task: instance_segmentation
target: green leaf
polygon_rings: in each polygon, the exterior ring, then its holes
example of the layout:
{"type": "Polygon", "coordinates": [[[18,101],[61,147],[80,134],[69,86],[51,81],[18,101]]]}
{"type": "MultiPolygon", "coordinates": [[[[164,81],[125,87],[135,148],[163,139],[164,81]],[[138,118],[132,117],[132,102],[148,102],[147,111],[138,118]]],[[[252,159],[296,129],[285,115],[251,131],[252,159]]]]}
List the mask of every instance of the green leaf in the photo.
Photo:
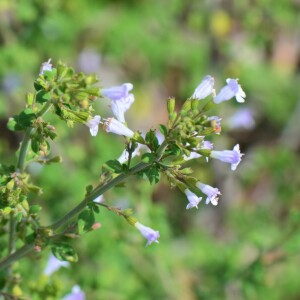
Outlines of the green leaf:
{"type": "Polygon", "coordinates": [[[214,100],[210,100],[209,102],[205,104],[203,108],[200,110],[203,112],[205,112],[211,109],[216,105],[213,101],[214,100]]]}
{"type": "Polygon", "coordinates": [[[32,205],[29,210],[29,214],[37,214],[40,210],[41,212],[42,207],[39,205],[32,205]]]}
{"type": "Polygon", "coordinates": [[[58,259],[62,261],[77,262],[78,260],[78,256],[74,249],[71,245],[64,243],[60,243],[58,244],[54,244],[51,248],[51,250],[54,256],[58,259]]]}
{"type": "Polygon", "coordinates": [[[149,145],[151,149],[155,151],[159,146],[159,144],[158,140],[156,136],[155,130],[153,130],[151,129],[150,131],[146,133],[145,139],[147,144],[149,145]]]}
{"type": "Polygon", "coordinates": [[[40,149],[40,143],[38,139],[39,138],[33,138],[31,141],[31,148],[33,152],[38,153],[38,152],[40,149]]]}
{"type": "Polygon", "coordinates": [[[95,222],[95,217],[93,212],[92,209],[86,209],[80,213],[78,217],[78,228],[79,234],[82,234],[87,231],[91,229],[95,222]]]}
{"type": "Polygon", "coordinates": [[[153,162],[156,158],[154,154],[152,153],[144,153],[141,158],[144,163],[148,163],[153,162]]]}
{"type": "Polygon", "coordinates": [[[166,137],[167,137],[168,133],[167,127],[165,125],[161,124],[160,123],[159,128],[160,132],[166,137]]]}
{"type": "Polygon", "coordinates": [[[19,115],[16,115],[9,119],[8,123],[7,124],[8,129],[12,131],[17,131],[22,130],[32,125],[32,121],[37,118],[36,117],[35,113],[31,109],[27,108],[26,109],[22,111],[19,115]]]}
{"type": "Polygon", "coordinates": [[[178,156],[181,154],[181,150],[179,146],[177,144],[173,143],[169,145],[170,154],[178,156]]]}
{"type": "Polygon", "coordinates": [[[122,172],[123,170],[122,164],[117,160],[110,160],[106,162],[106,165],[116,173],[117,173],[117,174],[122,172]]]}
{"type": "Polygon", "coordinates": [[[37,92],[36,97],[36,102],[41,103],[47,102],[47,101],[51,99],[51,93],[44,90],[41,90],[37,92]]]}
{"type": "Polygon", "coordinates": [[[148,169],[144,172],[148,179],[150,183],[151,184],[155,184],[159,182],[160,178],[160,172],[158,167],[154,165],[148,169]]]}
{"type": "Polygon", "coordinates": [[[190,168],[185,168],[179,171],[182,172],[180,173],[187,175],[193,173],[193,170],[190,168]]]}
{"type": "Polygon", "coordinates": [[[43,74],[44,78],[48,81],[49,81],[53,82],[55,79],[57,74],[57,70],[58,69],[54,68],[50,71],[44,71],[43,74]]]}

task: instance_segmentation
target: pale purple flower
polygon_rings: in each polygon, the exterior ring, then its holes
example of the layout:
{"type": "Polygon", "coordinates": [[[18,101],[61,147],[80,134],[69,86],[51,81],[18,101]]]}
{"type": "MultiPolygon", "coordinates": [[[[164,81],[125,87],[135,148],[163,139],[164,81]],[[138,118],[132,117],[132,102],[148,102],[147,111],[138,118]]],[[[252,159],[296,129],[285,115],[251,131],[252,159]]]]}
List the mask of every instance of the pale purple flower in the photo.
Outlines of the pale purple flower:
{"type": "Polygon", "coordinates": [[[126,136],[130,138],[131,138],[134,136],[134,132],[124,125],[124,124],[113,118],[109,118],[105,120],[104,125],[104,130],[107,132],[111,132],[120,135],[126,136]]]}
{"type": "Polygon", "coordinates": [[[209,141],[203,141],[202,147],[199,149],[209,150],[213,149],[213,144],[209,141]]]}
{"type": "Polygon", "coordinates": [[[46,62],[42,63],[40,70],[40,73],[38,74],[43,75],[44,73],[44,71],[52,71],[52,69],[51,58],[46,62]]]}
{"type": "Polygon", "coordinates": [[[142,224],[138,222],[137,221],[134,225],[147,240],[146,246],[147,246],[154,242],[159,243],[159,241],[157,240],[160,236],[159,231],[156,231],[149,227],[145,226],[142,224]]]}
{"type": "MultiPolygon", "coordinates": [[[[122,153],[120,157],[119,156],[118,161],[122,164],[127,162],[129,158],[129,154],[126,148],[122,153]]],[[[131,156],[132,158],[136,156],[139,156],[140,155],[140,151],[141,145],[139,144],[132,153],[131,156]]]]}
{"type": "Polygon", "coordinates": [[[99,196],[92,201],[95,203],[103,203],[104,202],[104,198],[103,195],[101,195],[99,196]]]}
{"type": "Polygon", "coordinates": [[[215,91],[213,87],[214,85],[214,79],[212,76],[208,75],[203,78],[202,82],[198,85],[193,94],[192,97],[193,98],[200,100],[205,98],[211,94],[215,95],[215,91]]]}
{"type": "Polygon", "coordinates": [[[50,254],[50,256],[47,263],[46,267],[44,271],[44,273],[46,276],[50,276],[56,271],[62,267],[69,267],[70,263],[66,261],[61,261],[56,258],[53,254],[50,254]]]}
{"type": "Polygon", "coordinates": [[[255,121],[253,116],[253,112],[251,109],[247,108],[243,108],[243,109],[238,110],[234,115],[230,117],[227,121],[228,124],[231,129],[236,129],[243,128],[249,130],[255,127],[255,121]]]}
{"type": "Polygon", "coordinates": [[[196,207],[198,210],[198,205],[199,203],[202,199],[202,197],[199,197],[188,189],[187,188],[184,192],[186,195],[188,199],[189,203],[186,207],[186,209],[190,209],[194,207],[196,207]]]}
{"type": "Polygon", "coordinates": [[[128,110],[134,101],[134,96],[133,94],[129,94],[127,97],[121,98],[117,100],[113,100],[111,101],[111,105],[112,111],[114,115],[120,122],[124,123],[125,121],[124,113],[128,110]]]}
{"type": "Polygon", "coordinates": [[[95,115],[97,116],[93,116],[95,117],[91,119],[87,122],[85,122],[85,125],[89,127],[91,135],[94,136],[96,136],[98,132],[98,127],[101,122],[101,117],[99,115],[95,115]]]}
{"type": "Polygon", "coordinates": [[[80,288],[78,285],[75,285],[74,287],[73,285],[72,292],[68,294],[64,297],[63,296],[62,300],[85,300],[85,294],[80,288]]]}
{"type": "MultiPolygon", "coordinates": [[[[199,158],[203,156],[202,155],[194,151],[192,151],[189,156],[184,155],[184,160],[187,161],[193,159],[199,158]]],[[[209,141],[204,141],[203,140],[202,145],[199,149],[200,150],[211,150],[213,148],[213,144],[209,141]]],[[[208,157],[205,158],[208,159],[208,157]]],[[[195,148],[194,150],[196,150],[195,148]]]]}
{"type": "Polygon", "coordinates": [[[192,159],[196,159],[201,157],[202,155],[196,152],[192,151],[189,156],[184,155],[184,160],[187,161],[192,159]]]}
{"type": "Polygon", "coordinates": [[[119,100],[123,98],[127,98],[129,96],[129,92],[133,89],[133,85],[130,83],[125,83],[120,86],[116,86],[108,88],[105,88],[101,89],[101,94],[106,97],[114,101],[115,101],[119,100]]]}
{"type": "Polygon", "coordinates": [[[232,164],[231,165],[231,170],[236,170],[236,168],[241,161],[241,157],[245,154],[241,154],[240,149],[238,144],[234,146],[233,150],[214,151],[211,151],[210,157],[220,160],[224,162],[232,164]]]}
{"type": "Polygon", "coordinates": [[[91,49],[84,49],[80,54],[78,58],[78,65],[79,69],[85,73],[89,74],[90,73],[95,73],[99,72],[100,67],[102,59],[101,55],[98,52],[91,49]]]}
{"type": "Polygon", "coordinates": [[[196,185],[202,192],[203,193],[207,196],[206,203],[207,204],[211,203],[215,206],[218,205],[218,195],[222,195],[221,194],[218,188],[211,187],[210,185],[204,184],[200,182],[197,182],[196,185]]]}
{"type": "Polygon", "coordinates": [[[233,79],[229,78],[227,80],[226,78],[227,85],[223,87],[214,99],[214,102],[217,104],[221,103],[221,102],[229,100],[233,97],[235,97],[237,101],[241,103],[245,101],[246,94],[238,83],[237,79],[233,79]]]}

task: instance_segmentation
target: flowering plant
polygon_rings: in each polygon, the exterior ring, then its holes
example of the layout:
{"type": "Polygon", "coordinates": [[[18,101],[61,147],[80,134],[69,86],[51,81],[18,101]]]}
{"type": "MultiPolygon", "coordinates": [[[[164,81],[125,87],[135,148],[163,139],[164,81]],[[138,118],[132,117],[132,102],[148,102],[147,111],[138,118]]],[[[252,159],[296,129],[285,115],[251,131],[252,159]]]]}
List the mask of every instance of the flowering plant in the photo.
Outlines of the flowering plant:
{"type": "MultiPolygon", "coordinates": [[[[8,120],[8,129],[15,131],[25,131],[24,138],[17,153],[18,159],[16,165],[0,164],[0,222],[7,229],[6,233],[9,237],[7,256],[0,259],[0,270],[7,272],[6,291],[13,289],[13,277],[12,264],[31,252],[40,252],[49,246],[55,258],[67,262],[76,262],[78,258],[75,250],[68,241],[85,233],[98,228],[95,217],[103,207],[121,217],[140,231],[147,240],[146,247],[154,242],[158,243],[159,232],[140,223],[133,215],[131,209],[122,209],[105,204],[102,195],[107,191],[121,184],[133,175],[141,179],[148,179],[151,185],[158,183],[162,175],[166,176],[171,187],[177,187],[186,195],[188,202],[186,209],[197,208],[204,196],[207,204],[217,205],[220,191],[192,176],[192,169],[184,167],[187,160],[196,158],[209,160],[213,158],[230,164],[233,171],[241,161],[240,145],[235,145],[233,150],[215,150],[209,140],[210,136],[221,132],[221,120],[215,116],[206,115],[213,106],[234,97],[240,102],[244,101],[245,94],[236,79],[227,79],[227,85],[216,95],[213,77],[206,75],[191,97],[186,100],[180,109],[176,111],[176,100],[170,97],[167,101],[168,121],[158,126],[162,139],[153,128],[144,134],[139,131],[128,127],[125,121],[125,113],[134,102],[133,85],[129,83],[108,88],[96,87],[97,77],[77,72],[60,62],[53,68],[50,60],[42,64],[39,76],[34,82],[35,92],[26,94],[26,108],[8,120]],[[107,161],[103,167],[97,184],[87,186],[84,199],[53,224],[46,226],[40,223],[39,214],[41,206],[30,203],[28,193],[41,194],[42,188],[34,184],[26,166],[33,162],[45,165],[62,162],[61,156],[52,156],[50,140],[54,140],[57,135],[56,128],[45,118],[48,113],[54,114],[69,127],[73,127],[76,122],[87,127],[94,138],[99,134],[99,125],[106,132],[123,136],[124,142],[124,150],[120,158],[107,161]],[[94,112],[93,103],[103,96],[111,100],[112,116],[104,117],[94,112]],[[22,247],[15,249],[16,239],[23,243],[22,247]]],[[[54,270],[49,266],[46,273],[51,274],[54,270]]],[[[83,293],[77,289],[74,293],[83,293]]]]}

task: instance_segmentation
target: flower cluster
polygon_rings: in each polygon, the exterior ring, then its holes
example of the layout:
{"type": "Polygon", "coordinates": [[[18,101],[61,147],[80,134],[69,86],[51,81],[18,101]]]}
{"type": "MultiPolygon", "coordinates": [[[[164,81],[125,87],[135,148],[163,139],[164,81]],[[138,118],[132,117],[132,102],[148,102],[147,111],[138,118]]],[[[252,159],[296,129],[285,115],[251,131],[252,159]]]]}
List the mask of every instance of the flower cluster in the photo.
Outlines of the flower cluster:
{"type": "MultiPolygon", "coordinates": [[[[25,219],[27,224],[38,231],[31,248],[40,252],[44,246],[51,243],[51,239],[60,227],[65,226],[65,237],[74,237],[101,227],[94,216],[100,212],[99,207],[103,207],[123,218],[137,229],[147,241],[146,246],[157,242],[161,235],[158,231],[144,225],[134,218],[130,209],[122,209],[108,205],[106,195],[102,195],[111,188],[124,186],[124,181],[131,176],[148,179],[150,184],[158,183],[162,175],[166,176],[171,187],[177,187],[186,197],[188,201],[186,209],[198,208],[203,198],[206,204],[217,205],[221,194],[220,190],[192,176],[193,170],[185,165],[191,160],[204,159],[208,162],[211,158],[230,164],[232,171],[236,170],[243,156],[237,143],[232,150],[217,150],[211,140],[211,136],[219,136],[222,130],[221,117],[206,114],[214,106],[235,97],[238,102],[244,102],[246,95],[237,79],[227,78],[225,86],[216,92],[214,77],[209,75],[205,76],[192,95],[180,107],[172,97],[167,100],[168,119],[165,124],[160,124],[158,130],[152,129],[144,133],[131,130],[127,125],[125,115],[135,101],[133,93],[133,84],[128,83],[106,88],[100,88],[93,85],[98,82],[96,76],[78,73],[60,62],[53,68],[50,59],[42,64],[39,75],[34,84],[35,92],[27,95],[25,109],[19,114],[9,119],[8,128],[14,131],[25,131],[16,166],[7,166],[0,163],[0,212],[7,220],[13,216],[18,223],[25,219]],[[91,136],[96,137],[101,126],[104,131],[125,137],[125,147],[119,158],[107,161],[101,170],[97,186],[89,185],[86,189],[85,199],[55,223],[47,227],[40,226],[38,214],[41,207],[37,205],[30,206],[27,196],[28,192],[41,193],[41,188],[30,183],[30,175],[24,171],[29,159],[27,152],[29,145],[33,153],[29,158],[39,163],[46,164],[61,162],[61,157],[49,157],[50,147],[49,139],[54,140],[56,136],[56,128],[42,118],[50,110],[70,127],[77,123],[83,124],[89,129],[91,136]],[[98,97],[110,99],[111,115],[105,118],[94,112],[93,104],[98,97]],[[77,218],[71,225],[68,220],[77,218]]],[[[51,248],[55,256],[65,261],[76,262],[79,258],[74,250],[62,236],[62,240],[51,244],[51,248]]],[[[43,275],[50,276],[61,267],[69,267],[69,262],[61,262],[51,255],[43,275]]],[[[74,287],[71,293],[63,299],[84,299],[84,294],[79,287],[74,287]]],[[[239,115],[233,122],[241,124],[239,115]]],[[[251,125],[251,115],[246,123],[251,125]]]]}
{"type": "MultiPolygon", "coordinates": [[[[228,78],[224,87],[217,93],[214,86],[215,81],[212,76],[207,75],[197,87],[192,95],[191,100],[187,100],[182,109],[181,114],[182,118],[178,119],[177,114],[174,112],[175,100],[170,99],[168,103],[168,109],[170,117],[167,131],[172,132],[173,136],[166,134],[159,141],[156,133],[157,144],[161,145],[171,137],[180,141],[182,145],[183,161],[205,157],[207,161],[210,158],[216,159],[231,165],[231,170],[235,170],[240,162],[243,154],[240,152],[239,145],[235,145],[233,150],[214,150],[213,144],[205,137],[212,133],[217,134],[221,134],[221,119],[217,116],[203,116],[199,119],[199,110],[197,108],[201,100],[211,96],[213,103],[218,104],[235,97],[238,102],[243,102],[246,95],[236,79],[228,78]],[[196,119],[191,110],[196,111],[196,119]],[[176,116],[178,123],[172,121],[176,116]]],[[[103,127],[105,131],[125,136],[131,140],[134,136],[134,132],[127,127],[125,121],[125,113],[130,107],[134,101],[134,96],[131,92],[133,88],[132,83],[125,83],[121,85],[102,89],[101,95],[111,100],[111,108],[114,116],[104,120],[103,127]]],[[[219,189],[193,179],[190,185],[186,177],[168,172],[169,179],[186,195],[188,202],[186,209],[197,208],[203,197],[198,194],[200,193],[206,197],[206,204],[218,205],[219,196],[221,195],[219,189]]],[[[149,150],[143,143],[138,145],[129,153],[126,148],[117,161],[122,164],[128,163],[129,157],[141,156],[141,148],[147,153],[152,153],[151,144],[149,150]]],[[[136,222],[135,226],[147,240],[147,246],[154,242],[158,242],[159,232],[136,222]]],[[[101,122],[101,117],[97,115],[85,123],[90,129],[92,136],[96,136],[98,130],[98,126],[101,122]]],[[[145,144],[149,147],[149,142],[145,144]]],[[[170,145],[165,148],[169,149],[170,145]]]]}

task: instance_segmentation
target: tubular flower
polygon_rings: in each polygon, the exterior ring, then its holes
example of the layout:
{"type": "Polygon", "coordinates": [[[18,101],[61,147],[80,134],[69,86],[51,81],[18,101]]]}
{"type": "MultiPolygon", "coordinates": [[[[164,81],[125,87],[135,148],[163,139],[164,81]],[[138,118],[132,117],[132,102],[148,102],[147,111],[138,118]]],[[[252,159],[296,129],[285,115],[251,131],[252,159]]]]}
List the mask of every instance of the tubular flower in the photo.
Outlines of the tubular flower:
{"type": "Polygon", "coordinates": [[[157,240],[160,236],[159,231],[156,231],[149,227],[145,226],[142,224],[138,222],[137,221],[134,225],[147,240],[146,246],[147,246],[154,242],[159,243],[159,241],[157,240]]]}
{"type": "Polygon", "coordinates": [[[255,122],[252,109],[247,108],[243,108],[243,109],[238,110],[234,115],[229,118],[227,122],[230,129],[238,129],[242,128],[248,130],[250,130],[254,128],[255,126],[255,122]]]}
{"type": "Polygon", "coordinates": [[[52,71],[52,69],[51,58],[46,62],[42,63],[40,70],[40,73],[38,74],[43,75],[44,73],[44,71],[52,71]]]}
{"type": "Polygon", "coordinates": [[[184,192],[186,195],[188,199],[189,203],[186,207],[186,209],[190,209],[194,207],[196,207],[198,210],[198,205],[199,203],[202,199],[202,197],[199,197],[188,189],[187,188],[184,192]]]}
{"type": "Polygon", "coordinates": [[[134,95],[130,93],[129,92],[133,89],[133,85],[130,83],[125,83],[120,86],[116,86],[109,88],[105,88],[101,90],[102,95],[112,100],[111,105],[112,111],[117,120],[123,123],[125,122],[124,114],[130,107],[134,101],[134,95]]]}
{"type": "Polygon", "coordinates": [[[104,130],[107,132],[111,132],[120,135],[126,136],[130,138],[131,138],[134,136],[134,132],[124,125],[124,124],[113,118],[109,118],[105,120],[104,125],[104,130]]]}
{"type": "Polygon", "coordinates": [[[203,193],[207,196],[206,203],[207,204],[211,203],[215,206],[218,205],[218,195],[222,195],[221,194],[218,188],[214,188],[209,185],[204,184],[200,182],[197,182],[196,185],[202,192],[203,193]]]}
{"type": "Polygon", "coordinates": [[[203,78],[202,82],[198,85],[193,94],[192,97],[193,98],[200,100],[205,98],[211,94],[215,95],[215,91],[213,87],[214,85],[214,79],[212,76],[208,75],[203,78]]]}
{"type": "Polygon", "coordinates": [[[53,254],[51,254],[48,260],[46,267],[44,271],[44,273],[46,276],[50,276],[56,271],[62,267],[67,267],[71,264],[69,262],[65,261],[61,261],[56,258],[53,254]]]}
{"type": "Polygon", "coordinates": [[[128,93],[133,89],[133,85],[130,83],[125,83],[120,86],[116,86],[108,88],[105,88],[101,90],[101,94],[106,97],[114,101],[115,101],[119,100],[123,98],[127,98],[130,94],[128,93]]]}
{"type": "Polygon", "coordinates": [[[214,151],[213,149],[211,152],[210,157],[220,160],[224,162],[232,164],[231,165],[231,169],[232,171],[236,170],[236,168],[241,161],[241,158],[244,154],[241,153],[239,148],[239,144],[238,144],[234,146],[233,150],[214,151]]]}
{"type": "Polygon", "coordinates": [[[72,291],[71,293],[66,295],[62,300],[85,300],[85,294],[80,288],[78,285],[74,285],[76,286],[73,286],[72,291]]]}
{"type": "Polygon", "coordinates": [[[96,116],[87,122],[85,122],[85,125],[89,127],[91,135],[94,136],[96,136],[98,132],[98,127],[101,122],[101,117],[98,115],[96,115],[96,116]]]}
{"type": "Polygon", "coordinates": [[[235,97],[237,101],[241,103],[245,101],[246,94],[238,83],[237,79],[233,79],[229,78],[227,80],[226,78],[227,85],[223,87],[214,99],[214,102],[217,104],[221,103],[221,102],[229,100],[233,97],[235,97]]]}
{"type": "Polygon", "coordinates": [[[133,94],[129,94],[127,97],[119,99],[120,100],[112,100],[111,105],[112,111],[114,115],[120,122],[124,123],[125,121],[124,113],[128,110],[134,101],[134,96],[133,94]]]}

